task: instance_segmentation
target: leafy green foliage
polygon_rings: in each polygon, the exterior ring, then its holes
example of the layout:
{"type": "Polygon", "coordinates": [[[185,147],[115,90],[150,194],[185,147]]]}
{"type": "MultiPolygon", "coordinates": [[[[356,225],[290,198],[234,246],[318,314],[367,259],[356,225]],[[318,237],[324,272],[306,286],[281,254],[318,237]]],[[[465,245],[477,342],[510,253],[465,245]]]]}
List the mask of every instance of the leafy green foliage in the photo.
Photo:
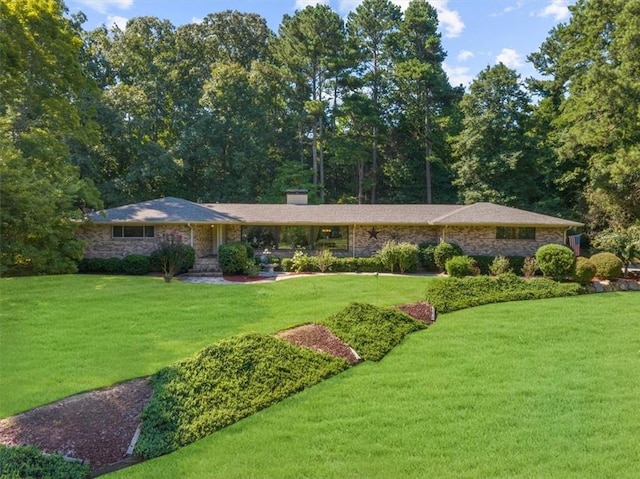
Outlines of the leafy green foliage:
{"type": "Polygon", "coordinates": [[[34,446],[28,446],[8,447],[4,445],[0,445],[0,477],[10,479],[86,479],[91,477],[91,472],[88,464],[81,464],[76,462],[66,461],[61,455],[45,455],[34,446]]]}
{"type": "Polygon", "coordinates": [[[439,243],[427,242],[423,242],[418,245],[418,259],[421,266],[429,271],[436,271],[437,267],[434,256],[435,249],[439,243]]]}
{"type": "Polygon", "coordinates": [[[416,321],[407,315],[395,309],[380,308],[370,304],[353,303],[340,312],[319,322],[326,326],[343,341],[351,346],[364,360],[379,361],[409,333],[424,328],[424,324],[416,321]]]}
{"type": "Polygon", "coordinates": [[[479,274],[480,271],[474,259],[465,255],[455,256],[447,260],[445,264],[445,269],[448,275],[454,277],[461,277],[475,275],[479,274]]]}
{"type": "Polygon", "coordinates": [[[150,261],[148,256],[140,254],[133,254],[125,256],[122,260],[122,268],[124,273],[130,275],[144,275],[150,273],[150,261]]]}
{"type": "Polygon", "coordinates": [[[512,268],[510,264],[510,259],[505,257],[501,255],[497,255],[494,259],[489,267],[489,272],[494,276],[499,276],[499,275],[512,272],[512,268]]]}
{"type": "Polygon", "coordinates": [[[522,273],[525,278],[530,278],[534,276],[538,270],[538,266],[535,257],[527,257],[523,259],[522,267],[520,269],[522,273]]]}
{"type": "Polygon", "coordinates": [[[563,245],[555,244],[550,244],[539,247],[536,253],[535,258],[538,267],[546,277],[556,280],[561,280],[571,276],[574,266],[575,259],[573,251],[569,248],[563,245]]]}
{"type": "Polygon", "coordinates": [[[387,271],[393,272],[397,269],[400,273],[411,272],[415,272],[418,260],[418,246],[414,244],[406,242],[399,243],[395,241],[387,241],[377,253],[377,255],[387,271]]]}
{"type": "Polygon", "coordinates": [[[247,263],[249,260],[253,261],[254,253],[253,248],[246,243],[240,242],[231,242],[220,245],[218,249],[218,262],[224,274],[245,274],[247,263]]]}
{"type": "Polygon", "coordinates": [[[625,277],[627,274],[630,263],[636,260],[640,260],[640,224],[624,228],[614,228],[603,231],[596,235],[592,242],[593,246],[601,250],[614,254],[623,261],[625,277]]]}
{"type": "Polygon", "coordinates": [[[441,271],[445,270],[447,261],[455,256],[461,256],[464,254],[461,248],[457,244],[451,243],[442,242],[435,247],[434,253],[434,257],[435,263],[441,271]]]}
{"type": "Polygon", "coordinates": [[[590,257],[590,261],[594,264],[596,269],[595,276],[601,279],[608,280],[612,280],[622,276],[622,269],[623,263],[615,254],[607,252],[601,252],[603,253],[598,253],[590,257]]]}
{"type": "Polygon", "coordinates": [[[547,279],[526,280],[518,277],[512,273],[508,273],[495,278],[484,276],[469,278],[439,278],[430,283],[427,288],[426,299],[439,313],[444,313],[481,305],[485,304],[501,302],[571,296],[583,293],[583,289],[576,283],[560,283],[547,279]]]}
{"type": "Polygon", "coordinates": [[[173,231],[160,236],[158,249],[156,250],[155,254],[160,265],[165,281],[169,282],[177,274],[188,265],[191,267],[195,258],[193,255],[193,248],[185,244],[183,236],[178,231],[173,231]]]}
{"type": "Polygon", "coordinates": [[[316,263],[320,272],[326,272],[331,270],[334,263],[336,259],[332,252],[328,249],[324,249],[317,253],[316,258],[316,263]]]}
{"type": "Polygon", "coordinates": [[[597,270],[596,266],[590,259],[583,257],[577,257],[575,264],[574,280],[581,284],[585,284],[589,282],[596,276],[597,270]]]}
{"type": "Polygon", "coordinates": [[[221,341],[204,349],[198,353],[158,372],[152,378],[154,390],[153,398],[142,414],[142,430],[135,452],[145,457],[154,457],[165,454],[214,432],[287,397],[347,368],[346,361],[307,349],[297,347],[287,342],[271,336],[254,333],[221,341]]]}

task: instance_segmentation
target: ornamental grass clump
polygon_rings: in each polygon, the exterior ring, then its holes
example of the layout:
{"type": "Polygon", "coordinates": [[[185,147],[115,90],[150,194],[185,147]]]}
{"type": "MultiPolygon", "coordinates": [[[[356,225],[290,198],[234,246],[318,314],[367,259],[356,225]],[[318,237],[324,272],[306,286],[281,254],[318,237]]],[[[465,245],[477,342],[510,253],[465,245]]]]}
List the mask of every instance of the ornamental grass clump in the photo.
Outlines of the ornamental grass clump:
{"type": "Polygon", "coordinates": [[[154,392],[152,400],[142,414],[141,434],[135,448],[136,454],[148,458],[154,457],[168,453],[193,442],[346,369],[348,365],[345,360],[296,346],[283,340],[263,334],[254,333],[217,342],[194,355],[159,371],[152,378],[154,392]]]}

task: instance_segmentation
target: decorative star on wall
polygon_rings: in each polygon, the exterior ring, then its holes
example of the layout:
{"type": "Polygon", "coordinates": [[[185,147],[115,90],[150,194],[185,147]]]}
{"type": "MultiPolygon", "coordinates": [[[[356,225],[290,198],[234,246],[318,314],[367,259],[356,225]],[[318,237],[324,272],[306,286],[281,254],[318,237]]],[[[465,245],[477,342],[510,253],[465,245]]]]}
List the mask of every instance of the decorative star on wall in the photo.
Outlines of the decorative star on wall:
{"type": "Polygon", "coordinates": [[[368,230],[369,235],[369,239],[378,239],[377,236],[379,232],[379,230],[378,232],[374,226],[372,229],[368,230]]]}

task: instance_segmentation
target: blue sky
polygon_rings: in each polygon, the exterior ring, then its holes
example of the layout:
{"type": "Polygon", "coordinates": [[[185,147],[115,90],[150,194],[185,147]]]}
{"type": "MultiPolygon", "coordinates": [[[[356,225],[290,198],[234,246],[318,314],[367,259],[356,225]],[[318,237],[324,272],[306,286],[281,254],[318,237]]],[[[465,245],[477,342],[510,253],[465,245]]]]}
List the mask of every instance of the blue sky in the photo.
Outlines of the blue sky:
{"type": "MultiPolygon", "coordinates": [[[[481,70],[500,61],[519,72],[524,77],[537,75],[535,71],[526,60],[527,55],[537,50],[555,24],[569,21],[568,7],[576,0],[431,0],[431,4],[438,10],[443,45],[448,54],[444,65],[452,85],[468,84],[481,70]]],[[[140,16],[153,16],[171,21],[176,27],[188,23],[199,22],[205,15],[229,9],[260,14],[266,19],[270,28],[276,32],[284,14],[292,14],[310,4],[327,3],[338,13],[344,17],[359,4],[360,0],[65,0],[71,13],[82,10],[89,18],[84,28],[90,30],[102,24],[109,26],[117,24],[123,29],[128,18],[140,16]]],[[[392,0],[404,9],[410,0],[392,0]]]]}

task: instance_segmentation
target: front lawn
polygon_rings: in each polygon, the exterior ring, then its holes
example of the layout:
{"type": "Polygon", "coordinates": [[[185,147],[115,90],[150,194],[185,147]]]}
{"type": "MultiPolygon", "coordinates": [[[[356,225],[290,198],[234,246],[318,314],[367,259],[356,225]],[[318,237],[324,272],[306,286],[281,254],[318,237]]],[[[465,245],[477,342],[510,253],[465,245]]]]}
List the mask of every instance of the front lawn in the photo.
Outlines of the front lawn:
{"type": "Polygon", "coordinates": [[[2,354],[0,365],[0,418],[20,412],[79,392],[110,385],[127,379],[148,375],[221,339],[247,332],[271,333],[294,325],[323,319],[355,301],[366,302],[382,306],[411,302],[423,299],[426,285],[432,278],[416,277],[358,275],[316,276],[261,284],[229,285],[190,284],[176,281],[166,285],[161,278],[146,277],[83,275],[0,278],[0,343],[2,354]]]}
{"type": "Polygon", "coordinates": [[[367,362],[174,453],[115,473],[114,478],[300,478],[478,477],[527,478],[632,478],[640,471],[640,313],[638,293],[609,293],[605,294],[489,305],[443,315],[428,329],[411,335],[378,364],[367,362]]]}

